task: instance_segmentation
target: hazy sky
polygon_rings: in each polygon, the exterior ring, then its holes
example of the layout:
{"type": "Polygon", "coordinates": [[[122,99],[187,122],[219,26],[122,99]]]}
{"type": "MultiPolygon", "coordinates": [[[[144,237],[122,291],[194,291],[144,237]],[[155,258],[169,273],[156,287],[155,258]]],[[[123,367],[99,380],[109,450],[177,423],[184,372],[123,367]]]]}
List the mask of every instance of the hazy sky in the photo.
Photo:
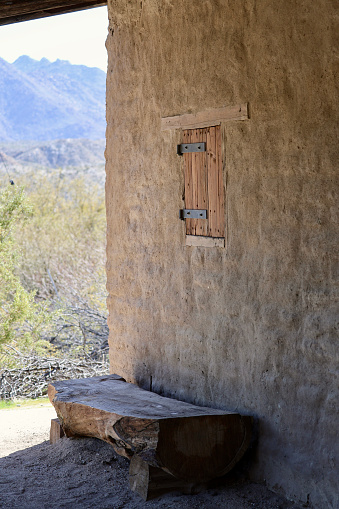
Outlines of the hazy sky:
{"type": "Polygon", "coordinates": [[[34,59],[39,60],[44,57],[51,61],[58,59],[67,60],[74,64],[80,64],[103,69],[106,73],[107,67],[107,55],[105,44],[108,22],[107,7],[100,7],[73,13],[4,26],[0,26],[0,57],[7,61],[12,62],[22,55],[27,55],[34,59]]]}

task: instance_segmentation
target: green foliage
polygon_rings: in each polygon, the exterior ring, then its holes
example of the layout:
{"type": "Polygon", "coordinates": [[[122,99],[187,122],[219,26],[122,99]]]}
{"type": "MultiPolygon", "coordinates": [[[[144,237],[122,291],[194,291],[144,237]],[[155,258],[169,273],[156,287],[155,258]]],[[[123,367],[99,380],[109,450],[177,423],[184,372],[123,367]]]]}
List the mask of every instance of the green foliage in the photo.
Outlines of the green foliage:
{"type": "Polygon", "coordinates": [[[23,188],[18,188],[9,185],[0,192],[0,236],[1,242],[4,242],[7,236],[10,235],[19,222],[27,219],[32,212],[32,208],[26,201],[23,188]]]}
{"type": "Polygon", "coordinates": [[[103,189],[79,177],[67,178],[64,172],[35,170],[20,177],[21,188],[11,186],[1,191],[0,208],[0,321],[0,367],[19,367],[30,354],[47,355],[66,355],[70,357],[103,359],[107,346],[105,252],[106,221],[103,189]]]}
{"type": "Polygon", "coordinates": [[[15,268],[18,261],[18,252],[14,240],[14,231],[32,215],[32,208],[25,196],[24,189],[13,186],[9,186],[0,191],[0,355],[0,365],[5,351],[10,350],[24,352],[50,350],[50,343],[41,339],[51,319],[46,306],[36,303],[34,299],[34,292],[26,290],[22,285],[19,277],[15,272],[15,268]]]}
{"type": "Polygon", "coordinates": [[[18,267],[24,287],[30,290],[36,290],[38,299],[58,301],[58,305],[74,305],[84,301],[89,305],[101,311],[106,310],[105,269],[105,243],[106,225],[104,191],[94,184],[90,184],[80,177],[72,179],[65,178],[59,171],[43,174],[34,173],[22,180],[34,210],[34,215],[29,224],[23,224],[17,232],[16,239],[23,256],[18,267]]]}

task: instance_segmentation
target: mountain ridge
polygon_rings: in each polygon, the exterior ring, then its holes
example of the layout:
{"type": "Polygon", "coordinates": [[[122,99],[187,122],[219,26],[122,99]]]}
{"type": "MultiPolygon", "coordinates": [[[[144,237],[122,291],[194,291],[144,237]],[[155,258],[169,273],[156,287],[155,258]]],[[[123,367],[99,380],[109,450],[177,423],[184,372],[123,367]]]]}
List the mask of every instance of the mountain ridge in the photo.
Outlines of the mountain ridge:
{"type": "Polygon", "coordinates": [[[51,62],[45,58],[38,61],[24,55],[11,64],[0,58],[0,141],[32,140],[53,140],[70,138],[104,139],[106,126],[105,117],[105,103],[106,73],[98,68],[71,64],[67,61],[59,60],[51,62]]]}
{"type": "Polygon", "coordinates": [[[104,152],[105,148],[105,140],[71,139],[57,140],[34,142],[35,141],[14,142],[10,143],[0,142],[0,154],[1,152],[0,165],[5,158],[6,164],[26,166],[38,166],[46,168],[66,168],[70,166],[81,168],[91,165],[94,166],[105,164],[104,152]]]}
{"type": "Polygon", "coordinates": [[[13,179],[18,186],[23,178],[35,179],[37,175],[46,175],[58,174],[62,178],[66,178],[71,181],[75,178],[82,177],[88,184],[95,183],[103,187],[105,180],[105,160],[104,156],[105,140],[71,139],[59,140],[33,142],[35,141],[0,142],[0,186],[13,179]]]}

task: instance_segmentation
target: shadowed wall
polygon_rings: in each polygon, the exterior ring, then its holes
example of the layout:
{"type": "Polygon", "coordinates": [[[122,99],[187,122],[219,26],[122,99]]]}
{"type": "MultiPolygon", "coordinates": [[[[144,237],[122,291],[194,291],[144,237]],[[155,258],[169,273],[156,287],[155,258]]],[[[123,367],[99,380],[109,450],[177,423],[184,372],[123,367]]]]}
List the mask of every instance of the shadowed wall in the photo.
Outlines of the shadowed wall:
{"type": "Polygon", "coordinates": [[[108,42],[106,185],[108,229],[107,260],[111,371],[154,391],[194,403],[243,412],[259,418],[259,441],[251,472],[253,479],[264,480],[275,490],[317,507],[335,507],[338,501],[335,461],[335,402],[337,397],[338,279],[338,205],[337,93],[334,70],[335,44],[335,2],[328,0],[288,1],[189,0],[108,1],[110,24],[108,42]],[[184,223],[178,220],[184,185],[182,159],[176,155],[176,146],[181,140],[180,130],[160,132],[161,117],[243,103],[250,102],[250,120],[223,123],[226,248],[185,247],[184,223]]]}

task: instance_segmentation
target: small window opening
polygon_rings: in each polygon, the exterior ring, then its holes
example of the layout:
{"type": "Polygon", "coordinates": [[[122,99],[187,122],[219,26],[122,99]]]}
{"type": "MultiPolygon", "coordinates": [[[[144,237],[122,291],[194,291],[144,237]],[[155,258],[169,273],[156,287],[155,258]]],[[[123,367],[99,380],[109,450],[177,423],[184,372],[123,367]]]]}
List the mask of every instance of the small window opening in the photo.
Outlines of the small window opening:
{"type": "Polygon", "coordinates": [[[222,154],[221,131],[220,125],[204,128],[183,130],[183,144],[198,143],[205,144],[205,151],[183,153],[184,165],[185,195],[185,209],[189,211],[191,210],[206,211],[205,218],[189,218],[189,212],[186,218],[186,235],[191,236],[197,236],[215,238],[225,238],[224,195],[222,167],[222,154]]]}

